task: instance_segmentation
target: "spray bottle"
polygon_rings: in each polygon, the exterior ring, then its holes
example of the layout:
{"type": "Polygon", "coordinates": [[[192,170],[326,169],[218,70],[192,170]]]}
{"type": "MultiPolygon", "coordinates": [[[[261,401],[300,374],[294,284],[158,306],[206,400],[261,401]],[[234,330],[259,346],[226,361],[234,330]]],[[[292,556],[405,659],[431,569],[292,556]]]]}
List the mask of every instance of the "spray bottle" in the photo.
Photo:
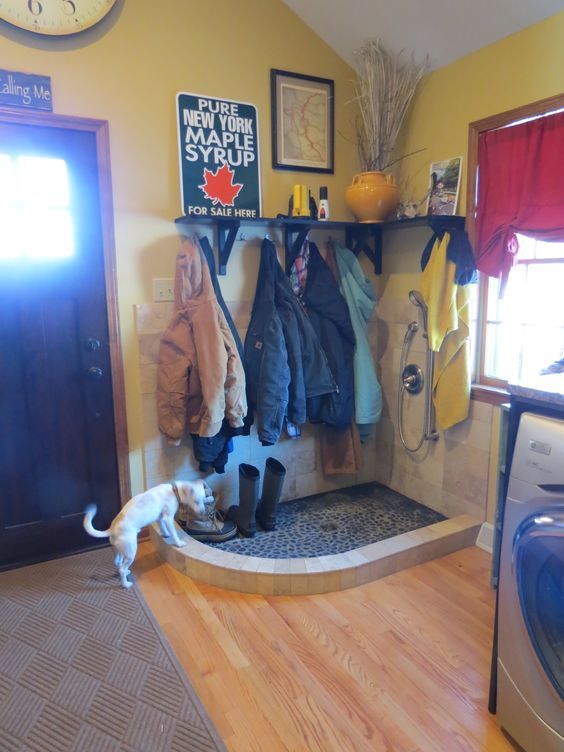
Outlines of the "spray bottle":
{"type": "Polygon", "coordinates": [[[328,221],[330,217],[328,197],[328,190],[326,186],[322,186],[320,189],[319,214],[319,220],[328,221]]]}

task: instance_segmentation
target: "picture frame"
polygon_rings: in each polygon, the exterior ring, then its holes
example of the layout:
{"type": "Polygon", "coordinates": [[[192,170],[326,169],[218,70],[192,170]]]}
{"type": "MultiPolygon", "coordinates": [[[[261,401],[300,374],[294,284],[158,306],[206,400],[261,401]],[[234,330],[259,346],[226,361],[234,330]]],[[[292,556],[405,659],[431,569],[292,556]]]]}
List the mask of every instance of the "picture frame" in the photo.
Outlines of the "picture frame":
{"type": "Polygon", "coordinates": [[[325,173],[334,173],[334,84],[333,80],[276,69],[271,69],[271,118],[272,140],[272,169],[325,173]]]}
{"type": "Polygon", "coordinates": [[[427,198],[426,215],[452,216],[456,214],[460,190],[463,157],[462,156],[431,163],[430,168],[430,178],[427,198]]]}

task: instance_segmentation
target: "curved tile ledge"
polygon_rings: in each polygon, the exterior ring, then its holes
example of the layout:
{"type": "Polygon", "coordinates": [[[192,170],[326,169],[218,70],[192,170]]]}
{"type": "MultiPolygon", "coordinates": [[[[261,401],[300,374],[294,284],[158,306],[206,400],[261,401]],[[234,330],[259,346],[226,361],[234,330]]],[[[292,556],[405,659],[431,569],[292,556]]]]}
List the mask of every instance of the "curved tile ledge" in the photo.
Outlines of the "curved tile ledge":
{"type": "Polygon", "coordinates": [[[342,590],[369,582],[409,567],[475,544],[482,523],[470,516],[462,515],[340,554],[306,558],[270,559],[229,553],[196,541],[178,527],[179,536],[188,543],[182,548],[177,548],[161,537],[157,524],[150,528],[151,539],[162,558],[182,573],[192,578],[221,588],[242,592],[270,595],[313,594],[342,590]]]}

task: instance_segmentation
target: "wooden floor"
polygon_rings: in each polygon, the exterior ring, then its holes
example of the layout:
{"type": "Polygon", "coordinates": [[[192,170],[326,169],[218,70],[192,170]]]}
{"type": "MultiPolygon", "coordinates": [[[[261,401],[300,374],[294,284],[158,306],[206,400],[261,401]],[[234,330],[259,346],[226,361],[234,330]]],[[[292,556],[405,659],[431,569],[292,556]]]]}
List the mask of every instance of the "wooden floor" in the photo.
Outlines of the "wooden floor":
{"type": "Polygon", "coordinates": [[[494,596],[488,586],[489,556],[478,548],[470,548],[347,591],[311,596],[265,596],[240,594],[195,582],[160,561],[150,542],[141,544],[135,570],[141,590],[229,749],[238,752],[316,751],[321,752],[428,752],[514,751],[486,709],[494,596]]]}

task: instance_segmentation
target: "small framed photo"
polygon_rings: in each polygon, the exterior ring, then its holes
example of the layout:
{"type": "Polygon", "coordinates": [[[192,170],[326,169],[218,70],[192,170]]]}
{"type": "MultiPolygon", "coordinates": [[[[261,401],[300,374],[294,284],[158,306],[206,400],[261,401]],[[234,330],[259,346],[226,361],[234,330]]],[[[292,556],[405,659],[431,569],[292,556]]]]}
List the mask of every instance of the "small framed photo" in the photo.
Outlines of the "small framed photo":
{"type": "Polygon", "coordinates": [[[271,69],[272,163],[274,169],[328,173],[334,173],[334,80],[271,69]]]}
{"type": "Polygon", "coordinates": [[[439,215],[444,216],[455,215],[457,210],[460,186],[462,166],[462,157],[457,157],[430,164],[430,181],[427,202],[427,215],[439,215]]]}

